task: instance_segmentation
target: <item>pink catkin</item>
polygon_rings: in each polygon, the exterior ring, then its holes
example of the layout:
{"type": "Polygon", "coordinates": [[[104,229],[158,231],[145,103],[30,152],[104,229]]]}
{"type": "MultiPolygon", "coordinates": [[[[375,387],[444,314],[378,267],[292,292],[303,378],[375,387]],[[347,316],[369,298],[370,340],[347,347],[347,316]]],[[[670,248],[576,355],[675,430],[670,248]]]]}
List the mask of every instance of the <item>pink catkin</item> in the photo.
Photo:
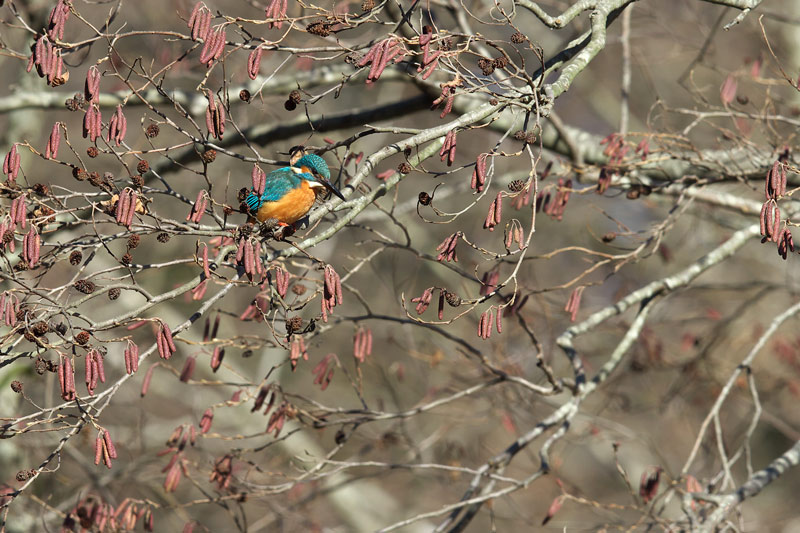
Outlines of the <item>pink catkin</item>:
{"type": "Polygon", "coordinates": [[[201,257],[203,269],[205,279],[210,279],[211,277],[210,269],[209,264],[209,252],[207,243],[202,243],[202,248],[201,257]]]}
{"type": "Polygon", "coordinates": [[[420,297],[411,300],[412,303],[417,303],[415,310],[419,316],[420,315],[423,314],[428,307],[432,298],[433,286],[425,289],[420,297]]]}
{"type": "Polygon", "coordinates": [[[91,142],[95,142],[98,137],[100,136],[102,127],[102,119],[100,110],[95,106],[97,105],[91,103],[85,114],[83,125],[83,138],[89,138],[91,142]]]}
{"type": "Polygon", "coordinates": [[[95,442],[95,465],[99,465],[100,462],[103,456],[103,440],[102,436],[99,432],[95,442]]]}
{"type": "Polygon", "coordinates": [[[58,121],[53,126],[46,148],[45,155],[45,159],[53,159],[57,158],[59,148],[61,139],[61,132],[58,121]]]}
{"type": "Polygon", "coordinates": [[[245,247],[246,239],[243,237],[241,237],[238,246],[236,256],[235,255],[236,262],[241,262],[244,256],[245,247]]]}
{"type": "Polygon", "coordinates": [[[52,77],[51,71],[53,62],[55,58],[55,53],[53,45],[48,41],[43,44],[43,49],[44,51],[39,61],[37,71],[40,77],[52,77]]]}
{"type": "Polygon", "coordinates": [[[199,38],[203,39],[207,39],[209,36],[211,25],[213,18],[212,12],[208,11],[204,13],[199,30],[199,38]]]}
{"type": "Polygon", "coordinates": [[[109,433],[106,429],[103,433],[104,444],[105,444],[109,454],[110,458],[117,459],[117,452],[114,445],[109,433]]]}
{"type": "Polygon", "coordinates": [[[169,327],[166,323],[162,322],[162,332],[167,344],[167,346],[172,353],[176,352],[177,349],[174,343],[172,333],[169,327]]]}
{"type": "Polygon", "coordinates": [[[456,232],[445,239],[436,249],[439,253],[437,257],[437,261],[445,261],[447,262],[451,261],[459,262],[456,253],[456,247],[461,236],[461,232],[456,232]]]}
{"type": "Polygon", "coordinates": [[[263,268],[261,257],[261,245],[260,241],[256,241],[254,251],[254,256],[256,271],[259,276],[262,280],[265,273],[264,266],[263,268]]]}
{"type": "MultiPolygon", "coordinates": [[[[267,19],[281,19],[286,18],[286,14],[288,6],[288,0],[272,0],[271,2],[264,12],[267,19]]],[[[268,22],[268,29],[276,28],[280,29],[283,24],[282,20],[268,22]]]]}
{"type": "Polygon", "coordinates": [[[447,160],[447,165],[450,166],[453,164],[456,152],[457,139],[455,130],[451,130],[446,134],[445,139],[439,153],[441,160],[443,161],[447,160]]]}
{"type": "Polygon", "coordinates": [[[200,10],[204,6],[202,2],[197,2],[193,8],[186,26],[191,29],[197,20],[198,14],[200,10]]]}
{"type": "Polygon", "coordinates": [[[206,35],[204,44],[200,55],[199,62],[202,64],[206,64],[206,66],[210,66],[213,61],[212,58],[212,54],[214,50],[215,45],[215,41],[218,37],[218,32],[210,32],[206,35]]]}
{"type": "Polygon", "coordinates": [[[253,81],[257,78],[260,68],[260,63],[263,52],[263,50],[259,45],[256,48],[252,50],[249,56],[248,61],[248,75],[253,81]]]}
{"type": "Polygon", "coordinates": [[[250,276],[255,273],[255,263],[253,251],[253,247],[252,243],[249,239],[245,242],[244,249],[244,262],[245,272],[250,276]]]}
{"type": "Polygon", "coordinates": [[[99,96],[99,86],[101,77],[98,68],[95,66],[88,68],[85,85],[85,96],[88,101],[96,101],[99,96]]]}
{"type": "Polygon", "coordinates": [[[266,182],[266,175],[262,169],[256,164],[255,164],[251,174],[253,190],[259,195],[263,194],[266,182]]]}
{"type": "Polygon", "coordinates": [[[165,341],[163,336],[160,331],[156,335],[157,348],[159,355],[162,359],[167,359],[172,355],[168,353],[168,350],[165,345],[165,341]]]}
{"type": "Polygon", "coordinates": [[[199,425],[202,434],[208,433],[209,429],[210,430],[213,419],[213,412],[211,408],[208,408],[204,413],[198,425],[199,425]]]}
{"type": "Polygon", "coordinates": [[[74,370],[72,365],[72,361],[69,357],[65,357],[65,384],[66,396],[68,396],[63,399],[69,400],[74,399],[76,395],[76,391],[74,381],[74,370]]]}
{"type": "Polygon", "coordinates": [[[93,395],[97,380],[94,370],[95,370],[94,359],[94,351],[89,351],[86,355],[84,360],[85,366],[85,382],[88,391],[90,395],[93,395]]]}
{"type": "Polygon", "coordinates": [[[501,222],[502,198],[501,193],[498,192],[497,196],[491,204],[484,222],[484,228],[493,231],[496,225],[501,222]]]}
{"type": "Polygon", "coordinates": [[[221,103],[217,110],[217,114],[215,118],[215,127],[218,133],[218,138],[222,139],[224,134],[226,117],[226,112],[225,108],[221,103]]]}
{"type": "Polygon", "coordinates": [[[375,44],[358,64],[361,67],[371,64],[370,70],[367,77],[366,83],[371,84],[379,78],[385,69],[392,61],[396,63],[402,60],[406,53],[406,51],[398,41],[390,37],[375,44]]]}
{"type": "Polygon", "coordinates": [[[182,371],[178,379],[182,382],[188,382],[191,378],[195,369],[196,365],[196,358],[189,356],[186,360],[182,371]]]}
{"type": "Polygon", "coordinates": [[[127,121],[122,111],[122,106],[118,105],[115,112],[110,121],[107,135],[107,139],[110,143],[113,140],[118,147],[123,141],[127,131],[127,121]]]}
{"type": "Polygon", "coordinates": [[[571,322],[574,322],[576,320],[577,316],[580,306],[582,294],[585,288],[584,286],[580,286],[573,290],[571,294],[565,307],[566,312],[570,313],[571,317],[571,322]]]}
{"type": "Polygon", "coordinates": [[[12,227],[13,227],[20,223],[22,229],[25,229],[27,225],[27,204],[26,202],[27,198],[25,193],[16,198],[12,203],[10,211],[11,223],[12,227]]]}
{"type": "Polygon", "coordinates": [[[780,223],[781,222],[780,215],[780,210],[776,207],[774,214],[774,221],[773,225],[774,229],[773,237],[773,241],[777,243],[779,239],[780,223]]]}
{"type": "Polygon", "coordinates": [[[367,356],[371,355],[372,347],[372,333],[370,329],[359,329],[354,336],[354,357],[358,362],[363,363],[367,356]]]}
{"type": "Polygon", "coordinates": [[[14,144],[7,155],[5,156],[3,164],[3,173],[8,175],[8,180],[11,184],[16,180],[20,167],[21,160],[20,155],[17,150],[17,145],[14,144]]]}
{"type": "Polygon", "coordinates": [[[471,188],[476,190],[478,192],[482,192],[486,178],[486,161],[489,154],[487,153],[483,153],[478,156],[476,160],[476,165],[472,175],[471,188]]]}
{"type": "Polygon", "coordinates": [[[438,65],[439,58],[438,60],[438,53],[437,51],[437,56],[433,62],[429,63],[427,67],[425,72],[423,73],[422,78],[423,80],[427,80],[432,74],[435,70],[438,65]]]}
{"type": "Polygon", "coordinates": [[[210,135],[221,140],[224,134],[225,115],[225,111],[222,101],[218,106],[215,100],[213,92],[209,89],[207,92],[208,105],[206,113],[206,125],[210,135]]]}
{"type": "Polygon", "coordinates": [[[337,273],[335,278],[336,284],[335,283],[336,290],[336,297],[338,304],[338,305],[342,305],[343,301],[343,294],[341,280],[338,274],[337,273]]]}
{"type": "Polygon", "coordinates": [[[129,204],[128,209],[124,223],[126,227],[130,227],[133,221],[133,217],[136,211],[137,200],[138,198],[136,191],[131,191],[128,202],[129,204]]]}
{"type": "Polygon", "coordinates": [[[26,71],[27,73],[31,72],[32,69],[35,64],[36,59],[34,54],[32,51],[31,56],[30,56],[26,67],[26,71]]]}
{"type": "Polygon", "coordinates": [[[224,47],[226,43],[226,31],[224,27],[219,27],[216,31],[207,35],[200,57],[200,62],[210,68],[214,61],[218,59],[224,50],[224,47]]]}
{"type": "Polygon", "coordinates": [[[481,314],[477,328],[477,336],[480,338],[484,338],[484,328],[486,320],[486,312],[485,312],[481,314]]]}
{"type": "Polygon", "coordinates": [[[187,24],[188,27],[191,31],[191,36],[193,40],[206,39],[212,17],[211,13],[202,2],[198,2],[193,9],[187,24]]]}
{"type": "Polygon", "coordinates": [[[93,124],[94,126],[91,136],[91,139],[94,143],[94,140],[101,136],[102,130],[102,119],[101,112],[99,106],[93,106],[95,111],[95,119],[93,124]]]}
{"type": "Polygon", "coordinates": [[[208,94],[209,100],[205,116],[206,127],[210,134],[213,134],[214,130],[214,112],[216,105],[214,99],[213,94],[209,89],[208,94]]]}
{"type": "Polygon", "coordinates": [[[482,296],[488,295],[495,291],[499,282],[499,270],[495,269],[486,272],[483,276],[481,282],[481,287],[479,293],[482,296]]]}
{"type": "Polygon", "coordinates": [[[199,223],[203,216],[208,202],[208,193],[204,190],[200,190],[197,196],[196,201],[192,207],[189,215],[187,215],[186,220],[196,223],[199,223]]]}
{"type": "Polygon", "coordinates": [[[224,356],[225,350],[219,346],[216,346],[213,352],[210,365],[213,372],[216,372],[220,366],[223,360],[224,356]]]}
{"type": "MultiPolygon", "coordinates": [[[[430,33],[423,33],[419,38],[419,44],[423,50],[423,65],[428,62],[428,58],[431,35],[430,33]]],[[[418,67],[418,72],[422,70],[422,66],[418,67]]]]}
{"type": "Polygon", "coordinates": [[[169,327],[166,323],[162,323],[162,333],[164,337],[166,343],[166,347],[173,353],[177,351],[176,347],[173,340],[172,334],[169,327]]]}
{"type": "Polygon", "coordinates": [[[34,64],[37,66],[42,66],[43,62],[46,55],[46,47],[49,43],[48,44],[44,35],[36,41],[32,55],[35,59],[34,64]]]}
{"type": "Polygon", "coordinates": [[[276,268],[276,290],[283,299],[287,294],[289,283],[291,276],[289,272],[280,267],[276,268]]]}
{"type": "Polygon", "coordinates": [[[130,194],[130,189],[125,188],[119,194],[115,208],[115,219],[117,223],[123,223],[126,217],[126,213],[125,210],[128,209],[128,202],[130,194]]]}
{"type": "Polygon", "coordinates": [[[64,0],[60,0],[52,10],[49,16],[48,23],[48,36],[52,39],[63,39],[64,29],[65,25],[70,13],[70,5],[64,0]]]}
{"type": "Polygon", "coordinates": [[[191,292],[192,296],[192,300],[199,301],[203,299],[208,287],[208,280],[204,279],[200,284],[193,288],[191,292]]]}
{"type": "Polygon", "coordinates": [[[358,361],[363,362],[364,358],[362,348],[361,334],[361,330],[358,330],[354,336],[353,343],[353,352],[354,358],[358,361]]]}
{"type": "Polygon", "coordinates": [[[12,211],[15,211],[15,216],[16,220],[24,230],[28,223],[28,217],[27,213],[28,209],[27,198],[26,194],[22,194],[16,198],[16,207],[12,201],[11,206],[12,211]]]}
{"type": "MultiPolygon", "coordinates": [[[[371,60],[371,67],[367,79],[367,84],[371,83],[379,77],[378,71],[380,67],[383,57],[387,43],[387,41],[382,41],[375,46],[375,53],[371,60]]],[[[369,57],[369,54],[366,56],[369,57]]]]}
{"type": "Polygon", "coordinates": [[[71,357],[61,355],[62,358],[58,370],[59,379],[61,387],[61,398],[68,401],[74,400],[76,397],[76,391],[74,381],[74,371],[72,366],[71,357]]]}
{"type": "Polygon", "coordinates": [[[733,74],[729,74],[726,78],[721,87],[720,92],[720,96],[722,101],[725,105],[732,103],[735,97],[737,90],[737,81],[733,74]]]}
{"type": "Polygon", "coordinates": [[[134,374],[138,369],[138,346],[130,340],[124,354],[126,369],[127,374],[134,374]]]}
{"type": "Polygon", "coordinates": [[[40,251],[40,246],[41,244],[40,237],[34,225],[31,225],[29,232],[26,235],[23,242],[23,257],[30,268],[34,268],[38,262],[40,251]]]}
{"type": "Polygon", "coordinates": [[[225,48],[227,38],[226,37],[226,31],[224,27],[220,29],[220,36],[216,44],[216,47],[213,55],[213,59],[217,61],[224,51],[224,46],[225,48]]]}
{"type": "Polygon", "coordinates": [[[448,114],[451,112],[454,104],[454,94],[451,93],[448,97],[446,101],[445,106],[440,116],[442,119],[448,114]]]}
{"type": "Polygon", "coordinates": [[[328,311],[332,310],[337,304],[341,305],[343,301],[340,276],[336,272],[331,265],[326,265],[324,273],[324,293],[323,298],[328,301],[328,311]]]}
{"type": "Polygon", "coordinates": [[[59,64],[61,60],[60,54],[60,50],[50,46],[47,61],[47,69],[46,75],[48,84],[52,84],[54,79],[59,76],[59,64]]]}
{"type": "Polygon", "coordinates": [[[141,394],[140,392],[142,398],[147,394],[152,378],[155,369],[158,363],[153,363],[147,371],[143,380],[142,385],[141,394]]]}

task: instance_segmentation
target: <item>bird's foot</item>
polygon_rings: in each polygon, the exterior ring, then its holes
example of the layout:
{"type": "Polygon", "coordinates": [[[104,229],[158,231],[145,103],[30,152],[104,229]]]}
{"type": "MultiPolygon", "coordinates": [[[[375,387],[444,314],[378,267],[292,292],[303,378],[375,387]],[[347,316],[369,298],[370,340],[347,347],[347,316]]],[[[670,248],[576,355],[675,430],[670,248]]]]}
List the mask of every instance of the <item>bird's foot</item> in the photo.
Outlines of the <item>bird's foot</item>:
{"type": "Polygon", "coordinates": [[[285,241],[294,234],[296,230],[293,225],[286,225],[274,233],[274,237],[276,240],[285,241]]]}
{"type": "Polygon", "coordinates": [[[296,229],[294,225],[287,224],[279,221],[278,226],[273,232],[273,238],[280,241],[285,241],[286,239],[294,234],[296,229]]]}

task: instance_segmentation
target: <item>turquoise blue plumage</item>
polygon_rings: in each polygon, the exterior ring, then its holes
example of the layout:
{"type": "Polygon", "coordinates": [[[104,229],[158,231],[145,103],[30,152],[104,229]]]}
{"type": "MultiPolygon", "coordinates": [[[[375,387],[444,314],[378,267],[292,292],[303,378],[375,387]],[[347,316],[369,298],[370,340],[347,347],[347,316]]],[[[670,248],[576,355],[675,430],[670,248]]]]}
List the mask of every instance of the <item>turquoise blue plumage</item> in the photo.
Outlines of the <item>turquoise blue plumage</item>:
{"type": "MultiPolygon", "coordinates": [[[[266,176],[264,192],[259,196],[256,191],[251,191],[245,201],[249,210],[256,211],[265,202],[273,202],[278,201],[285,196],[288,192],[301,186],[303,180],[309,180],[316,181],[314,171],[326,181],[330,180],[330,171],[324,159],[316,154],[308,154],[300,158],[293,166],[275,169],[266,176]],[[309,173],[299,173],[291,167],[298,169],[305,167],[313,171],[309,173]]],[[[340,193],[334,189],[334,193],[341,197],[340,193]]]]}
{"type": "Polygon", "coordinates": [[[330,173],[328,166],[323,158],[314,154],[307,154],[288,167],[283,167],[272,171],[265,178],[264,192],[259,195],[256,190],[251,190],[245,199],[246,207],[259,221],[263,222],[269,219],[277,219],[279,223],[286,225],[291,224],[304,216],[313,205],[319,190],[326,189],[343,200],[345,199],[336,188],[329,183],[330,173]]]}

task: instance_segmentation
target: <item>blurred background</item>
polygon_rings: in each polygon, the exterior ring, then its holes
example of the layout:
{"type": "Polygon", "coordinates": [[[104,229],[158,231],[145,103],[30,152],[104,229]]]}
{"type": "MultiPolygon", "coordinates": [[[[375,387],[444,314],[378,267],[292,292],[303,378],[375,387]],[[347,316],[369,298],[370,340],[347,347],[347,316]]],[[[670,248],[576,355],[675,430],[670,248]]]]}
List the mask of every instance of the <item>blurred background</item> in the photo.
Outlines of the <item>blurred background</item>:
{"type": "MultiPolygon", "coordinates": [[[[207,2],[195,10],[194,2],[4,2],[2,19],[0,153],[21,153],[20,175],[0,186],[3,224],[2,292],[8,302],[0,329],[0,473],[6,530],[325,531],[696,530],[715,508],[685,493],[729,494],[800,440],[800,345],[794,314],[771,332],[775,317],[796,303],[795,254],[781,259],[777,244],[748,233],[734,252],[705,264],[702,258],[757,222],[767,173],[777,160],[788,178],[788,191],[773,198],[791,235],[796,162],[798,35],[794,1],[764,3],[726,30],[741,12],[723,2],[406,2],[207,2]],[[348,202],[327,198],[283,241],[249,220],[239,207],[255,163],[266,172],[287,165],[294,145],[323,156],[348,202]],[[575,41],[591,29],[589,9],[556,30],[543,23],[536,10],[555,16],[583,3],[609,15],[607,33],[584,48],[575,41]],[[37,265],[22,256],[27,229],[11,209],[20,196],[42,246],[37,265]],[[700,273],[624,307],[614,307],[635,291],[695,266],[700,273]],[[387,38],[402,50],[375,79],[368,52],[387,38]],[[105,378],[90,395],[84,382],[87,352],[102,356],[105,378]],[[40,40],[62,57],[65,75],[49,76],[34,44],[40,40]],[[259,242],[263,271],[248,275],[236,251],[259,242]],[[118,220],[122,191],[140,198],[131,225],[118,220]],[[158,356],[162,322],[171,328],[177,350],[168,360],[158,356]],[[90,109],[101,111],[102,133],[94,142],[82,134],[90,109]],[[117,108],[128,123],[121,145],[108,136],[117,108]],[[470,186],[480,154],[489,154],[484,187],[470,186]],[[205,117],[214,105],[225,109],[223,135],[205,117]],[[68,359],[76,374],[74,396],[59,381],[68,359]],[[62,139],[57,156],[44,157],[56,122],[62,139]],[[84,88],[92,65],[101,75],[97,96],[84,88]],[[452,165],[442,144],[448,131],[457,132],[452,165]],[[139,370],[127,373],[125,352],[137,346],[139,370]],[[226,42],[216,57],[206,43],[224,29],[226,42]],[[57,9],[69,10],[62,36],[52,18],[57,9]],[[201,217],[192,218],[200,190],[209,198],[201,217]],[[569,81],[553,101],[543,89],[569,81]],[[574,339],[574,357],[563,350],[565,334],[574,339]],[[204,273],[203,249],[208,250],[210,279],[204,273]],[[335,299],[335,277],[341,279],[342,299],[335,299]],[[251,52],[263,48],[254,72],[251,52]],[[458,261],[443,257],[455,245],[458,261]]],[[[734,509],[720,527],[741,531],[800,531],[791,497],[800,487],[792,470],[734,509]]]]}

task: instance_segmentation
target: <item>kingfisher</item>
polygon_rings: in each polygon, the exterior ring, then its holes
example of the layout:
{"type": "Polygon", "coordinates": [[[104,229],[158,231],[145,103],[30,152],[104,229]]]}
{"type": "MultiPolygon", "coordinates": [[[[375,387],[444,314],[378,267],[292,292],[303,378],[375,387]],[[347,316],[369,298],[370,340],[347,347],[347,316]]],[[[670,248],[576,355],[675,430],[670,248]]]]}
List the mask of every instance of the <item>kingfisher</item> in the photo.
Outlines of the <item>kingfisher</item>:
{"type": "Polygon", "coordinates": [[[330,182],[330,171],[324,159],[317,154],[305,154],[289,166],[274,170],[266,176],[264,191],[260,196],[256,190],[251,190],[244,201],[250,213],[255,215],[258,221],[263,222],[275,218],[280,226],[289,226],[304,217],[314,204],[318,197],[329,191],[345,201],[343,195],[330,182]]]}

